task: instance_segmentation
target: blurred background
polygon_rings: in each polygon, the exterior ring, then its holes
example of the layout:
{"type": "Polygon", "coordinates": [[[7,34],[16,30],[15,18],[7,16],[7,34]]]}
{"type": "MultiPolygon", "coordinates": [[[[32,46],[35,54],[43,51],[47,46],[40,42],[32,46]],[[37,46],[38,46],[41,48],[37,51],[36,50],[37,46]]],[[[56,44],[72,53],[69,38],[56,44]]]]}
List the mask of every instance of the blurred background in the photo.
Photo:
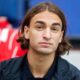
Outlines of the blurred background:
{"type": "Polygon", "coordinates": [[[0,61],[2,61],[6,60],[10,58],[21,56],[27,52],[27,50],[23,50],[20,48],[20,44],[16,42],[16,40],[18,37],[18,30],[21,23],[25,15],[28,10],[29,9],[36,5],[37,4],[41,2],[51,2],[55,4],[60,7],[60,8],[64,13],[66,17],[67,21],[67,34],[66,34],[68,37],[70,41],[73,46],[72,50],[69,53],[71,54],[67,55],[61,56],[66,59],[80,69],[80,62],[79,64],[80,56],[80,28],[79,30],[80,26],[80,0],[0,0],[0,61]]]}

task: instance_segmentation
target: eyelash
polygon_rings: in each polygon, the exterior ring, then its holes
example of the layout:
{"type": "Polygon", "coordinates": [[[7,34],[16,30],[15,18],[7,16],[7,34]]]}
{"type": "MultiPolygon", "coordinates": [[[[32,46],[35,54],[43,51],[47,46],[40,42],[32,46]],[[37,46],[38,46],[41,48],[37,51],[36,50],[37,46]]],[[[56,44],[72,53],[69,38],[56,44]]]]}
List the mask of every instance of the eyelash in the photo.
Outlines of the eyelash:
{"type": "Polygon", "coordinates": [[[37,28],[44,28],[41,26],[37,26],[37,28]]]}
{"type": "MultiPolygon", "coordinates": [[[[45,26],[39,25],[37,25],[36,28],[37,30],[41,30],[45,29],[45,26]]],[[[51,30],[54,31],[59,31],[59,29],[55,27],[52,27],[51,30]]]]}
{"type": "Polygon", "coordinates": [[[57,28],[53,28],[50,30],[54,30],[58,31],[58,29],[57,28]]]}
{"type": "Polygon", "coordinates": [[[45,27],[43,26],[36,26],[36,29],[43,29],[45,27]]]}

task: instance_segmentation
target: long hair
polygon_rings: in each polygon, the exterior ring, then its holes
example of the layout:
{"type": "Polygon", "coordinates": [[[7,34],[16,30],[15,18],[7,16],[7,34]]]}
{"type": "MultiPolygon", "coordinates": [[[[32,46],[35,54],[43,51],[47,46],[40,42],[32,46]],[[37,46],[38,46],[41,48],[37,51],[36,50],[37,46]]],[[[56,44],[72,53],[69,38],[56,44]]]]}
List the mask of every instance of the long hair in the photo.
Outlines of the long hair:
{"type": "Polygon", "coordinates": [[[29,47],[29,40],[25,39],[24,34],[24,28],[25,26],[29,27],[31,19],[37,14],[44,11],[48,10],[48,11],[56,14],[57,15],[58,15],[62,22],[62,31],[64,31],[62,41],[58,46],[57,51],[56,49],[56,53],[60,54],[58,55],[65,54],[65,52],[70,50],[71,46],[71,45],[66,37],[66,30],[67,24],[66,26],[66,21],[65,17],[63,13],[58,7],[53,4],[48,2],[43,2],[45,3],[41,3],[37,5],[31,9],[27,12],[23,21],[20,28],[20,34],[21,34],[18,39],[17,41],[21,43],[22,50],[23,49],[28,49],[29,47]]]}

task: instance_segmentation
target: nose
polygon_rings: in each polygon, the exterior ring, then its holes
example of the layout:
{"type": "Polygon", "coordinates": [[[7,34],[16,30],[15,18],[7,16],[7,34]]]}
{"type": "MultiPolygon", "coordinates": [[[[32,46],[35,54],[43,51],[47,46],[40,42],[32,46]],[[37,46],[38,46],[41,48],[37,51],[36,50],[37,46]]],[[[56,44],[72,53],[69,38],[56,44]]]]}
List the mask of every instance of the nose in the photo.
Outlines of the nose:
{"type": "Polygon", "coordinates": [[[51,38],[51,33],[50,29],[45,29],[43,33],[43,38],[47,40],[50,40],[51,38]]]}

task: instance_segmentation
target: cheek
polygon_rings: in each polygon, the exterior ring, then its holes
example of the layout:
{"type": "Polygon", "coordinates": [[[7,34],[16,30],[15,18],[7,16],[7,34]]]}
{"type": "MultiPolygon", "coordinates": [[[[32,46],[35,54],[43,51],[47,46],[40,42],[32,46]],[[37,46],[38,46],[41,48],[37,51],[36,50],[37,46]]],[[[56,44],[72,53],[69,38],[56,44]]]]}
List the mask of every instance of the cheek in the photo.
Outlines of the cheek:
{"type": "Polygon", "coordinates": [[[40,34],[35,32],[31,32],[33,33],[30,33],[30,37],[31,39],[35,39],[40,38],[40,34]]]}
{"type": "Polygon", "coordinates": [[[34,44],[40,41],[41,39],[41,34],[38,33],[34,31],[32,32],[30,32],[29,37],[30,43],[33,44],[34,44]]]}
{"type": "Polygon", "coordinates": [[[58,48],[59,42],[60,37],[57,35],[56,34],[53,38],[52,43],[53,41],[53,49],[56,50],[58,48]]]}
{"type": "Polygon", "coordinates": [[[55,44],[58,44],[61,38],[60,34],[57,34],[53,36],[53,40],[55,44]]]}

